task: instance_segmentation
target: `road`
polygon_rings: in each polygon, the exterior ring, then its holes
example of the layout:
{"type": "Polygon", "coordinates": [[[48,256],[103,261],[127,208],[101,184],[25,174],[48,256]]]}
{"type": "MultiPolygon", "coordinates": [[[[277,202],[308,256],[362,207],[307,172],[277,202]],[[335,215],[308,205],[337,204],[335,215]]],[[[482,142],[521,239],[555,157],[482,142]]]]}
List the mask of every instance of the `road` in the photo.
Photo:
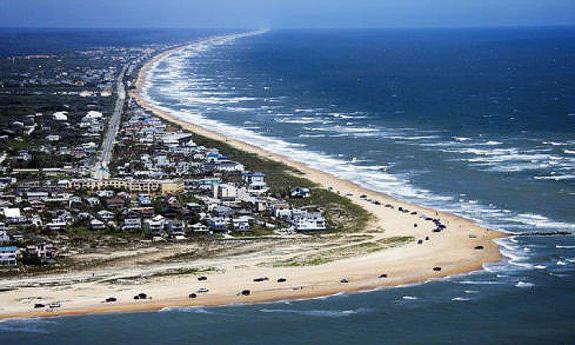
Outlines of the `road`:
{"type": "Polygon", "coordinates": [[[108,179],[110,176],[108,165],[111,161],[114,142],[119,129],[121,118],[126,97],[126,92],[124,82],[125,75],[128,65],[124,65],[121,70],[116,81],[116,99],[112,116],[109,121],[107,130],[104,137],[101,147],[101,153],[92,173],[93,178],[101,180],[104,179],[108,179]]]}

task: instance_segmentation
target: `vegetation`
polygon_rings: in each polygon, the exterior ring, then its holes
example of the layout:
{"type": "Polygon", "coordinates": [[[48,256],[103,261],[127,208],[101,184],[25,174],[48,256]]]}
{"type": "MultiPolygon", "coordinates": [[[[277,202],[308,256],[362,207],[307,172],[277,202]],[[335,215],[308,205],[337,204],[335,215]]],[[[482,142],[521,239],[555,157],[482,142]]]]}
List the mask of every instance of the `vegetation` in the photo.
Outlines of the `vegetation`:
{"type": "Polygon", "coordinates": [[[374,241],[363,242],[347,246],[343,246],[319,252],[314,254],[308,255],[297,256],[287,260],[279,261],[273,264],[274,267],[287,267],[310,266],[318,265],[355,256],[367,254],[407,244],[415,239],[410,236],[396,236],[374,241]]]}

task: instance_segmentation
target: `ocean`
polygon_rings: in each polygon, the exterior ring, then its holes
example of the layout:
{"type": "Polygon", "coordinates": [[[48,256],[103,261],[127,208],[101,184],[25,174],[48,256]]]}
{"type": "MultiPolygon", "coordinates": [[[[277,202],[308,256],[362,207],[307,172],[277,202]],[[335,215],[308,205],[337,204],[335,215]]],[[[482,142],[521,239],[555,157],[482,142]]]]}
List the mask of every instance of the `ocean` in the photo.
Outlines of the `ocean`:
{"type": "Polygon", "coordinates": [[[575,341],[575,127],[575,27],[554,28],[345,30],[277,30],[226,35],[203,40],[161,61],[151,70],[145,97],[176,116],[277,152],[394,197],[455,213],[514,235],[499,242],[506,260],[486,266],[484,271],[418,285],[314,300],[263,305],[210,308],[171,308],[160,312],[67,317],[45,320],[16,320],[0,323],[0,342],[8,344],[172,344],[195,343],[222,344],[462,344],[569,344],[575,341]],[[561,232],[569,235],[541,236],[561,232]]]}

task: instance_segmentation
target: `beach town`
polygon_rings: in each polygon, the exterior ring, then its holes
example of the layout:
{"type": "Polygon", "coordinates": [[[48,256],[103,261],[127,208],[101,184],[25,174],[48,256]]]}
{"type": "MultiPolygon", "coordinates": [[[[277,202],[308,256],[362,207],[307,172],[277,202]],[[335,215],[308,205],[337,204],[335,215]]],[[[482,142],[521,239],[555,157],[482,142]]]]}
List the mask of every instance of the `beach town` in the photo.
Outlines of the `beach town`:
{"type": "Polygon", "coordinates": [[[0,196],[0,318],[65,315],[105,312],[155,310],[172,306],[204,306],[308,298],[421,282],[481,269],[484,264],[502,259],[494,239],[504,236],[458,216],[399,201],[285,157],[185,121],[155,106],[141,95],[149,69],[166,56],[185,49],[187,45],[162,45],[138,48],[86,51],[67,56],[42,55],[6,59],[2,63],[12,69],[19,63],[22,72],[3,79],[3,94],[12,96],[35,84],[34,98],[51,97],[53,105],[17,114],[2,128],[0,196]],[[90,65],[77,69],[77,61],[92,61],[90,65]],[[60,67],[37,69],[38,63],[60,67]]]}

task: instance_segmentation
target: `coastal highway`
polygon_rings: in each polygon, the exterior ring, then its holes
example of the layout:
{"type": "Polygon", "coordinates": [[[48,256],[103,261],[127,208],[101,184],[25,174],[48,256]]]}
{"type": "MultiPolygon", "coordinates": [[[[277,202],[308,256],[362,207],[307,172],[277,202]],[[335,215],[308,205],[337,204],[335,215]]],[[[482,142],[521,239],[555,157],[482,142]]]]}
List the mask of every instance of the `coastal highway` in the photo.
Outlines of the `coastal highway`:
{"type": "Polygon", "coordinates": [[[116,99],[112,116],[109,121],[107,130],[104,137],[101,147],[101,153],[95,166],[92,175],[93,178],[98,179],[106,179],[110,177],[108,166],[111,159],[114,142],[118,131],[126,97],[126,92],[124,82],[125,75],[128,65],[124,65],[121,70],[116,81],[116,99]]]}

